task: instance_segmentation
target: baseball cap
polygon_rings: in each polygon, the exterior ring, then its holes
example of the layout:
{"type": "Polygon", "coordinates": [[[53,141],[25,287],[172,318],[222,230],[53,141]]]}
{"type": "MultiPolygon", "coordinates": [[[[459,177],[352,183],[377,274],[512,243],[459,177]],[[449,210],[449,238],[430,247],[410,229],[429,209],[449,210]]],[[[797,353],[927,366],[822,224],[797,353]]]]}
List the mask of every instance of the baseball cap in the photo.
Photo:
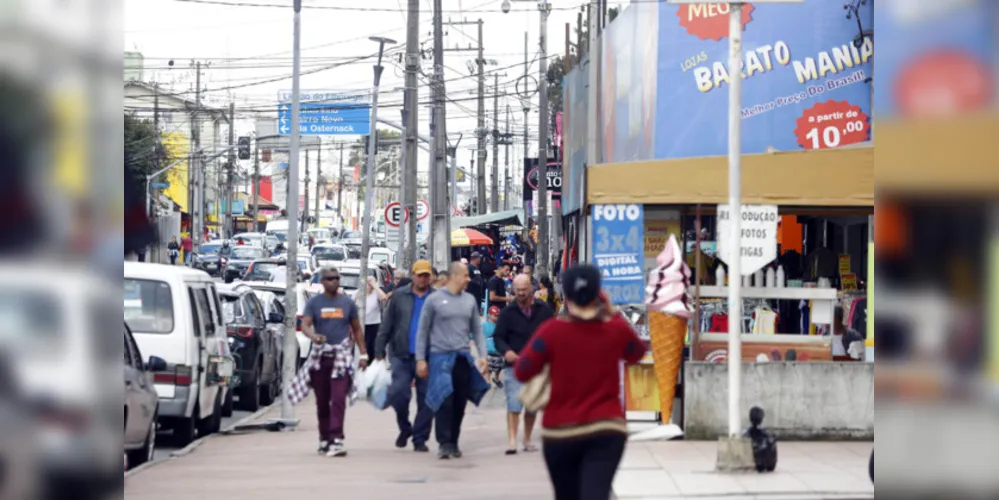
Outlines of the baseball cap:
{"type": "Polygon", "coordinates": [[[497,306],[491,306],[488,310],[488,314],[491,315],[499,315],[501,311],[499,307],[497,306]]]}
{"type": "Polygon", "coordinates": [[[413,264],[412,271],[412,275],[428,274],[432,274],[433,270],[431,265],[429,261],[425,260],[418,260],[413,264]]]}
{"type": "Polygon", "coordinates": [[[482,258],[482,254],[478,251],[473,251],[471,254],[470,258],[473,259],[478,258],[482,258]]]}
{"type": "Polygon", "coordinates": [[[563,294],[566,299],[572,303],[579,306],[587,306],[594,302],[598,297],[601,289],[601,275],[599,269],[593,265],[584,264],[571,267],[562,273],[562,282],[563,294]]]}

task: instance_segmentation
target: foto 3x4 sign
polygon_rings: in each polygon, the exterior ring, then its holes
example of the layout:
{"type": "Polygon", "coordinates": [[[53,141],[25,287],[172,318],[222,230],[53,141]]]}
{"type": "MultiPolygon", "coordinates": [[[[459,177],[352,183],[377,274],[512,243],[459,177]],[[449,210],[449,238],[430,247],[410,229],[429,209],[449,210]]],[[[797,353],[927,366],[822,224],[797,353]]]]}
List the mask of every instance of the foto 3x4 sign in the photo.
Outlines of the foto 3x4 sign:
{"type": "Polygon", "coordinates": [[[644,267],[644,213],[642,205],[632,204],[616,204],[614,205],[594,205],[592,211],[593,259],[602,274],[603,287],[613,303],[618,305],[643,303],[644,299],[645,276],[644,267]]]}

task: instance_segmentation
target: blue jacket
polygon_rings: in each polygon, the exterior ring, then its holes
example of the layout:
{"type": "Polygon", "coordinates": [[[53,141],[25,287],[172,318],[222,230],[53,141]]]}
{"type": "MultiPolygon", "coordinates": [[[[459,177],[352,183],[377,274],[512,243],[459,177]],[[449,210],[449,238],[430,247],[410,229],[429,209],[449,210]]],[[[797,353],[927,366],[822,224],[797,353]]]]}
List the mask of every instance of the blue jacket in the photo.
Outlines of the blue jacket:
{"type": "Polygon", "coordinates": [[[470,401],[478,406],[485,395],[490,389],[490,385],[477,370],[474,359],[469,352],[462,351],[447,353],[431,353],[429,359],[429,377],[426,398],[426,405],[434,412],[438,411],[445,401],[453,392],[452,374],[458,356],[464,357],[471,368],[472,377],[470,401]]]}

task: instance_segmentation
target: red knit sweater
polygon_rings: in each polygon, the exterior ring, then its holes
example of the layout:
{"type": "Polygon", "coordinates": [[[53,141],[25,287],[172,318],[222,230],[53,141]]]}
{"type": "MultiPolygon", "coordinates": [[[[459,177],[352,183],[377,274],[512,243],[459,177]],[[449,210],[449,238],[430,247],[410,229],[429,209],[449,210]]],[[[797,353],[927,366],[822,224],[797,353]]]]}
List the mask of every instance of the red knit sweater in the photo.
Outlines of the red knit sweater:
{"type": "Polygon", "coordinates": [[[607,322],[573,322],[562,319],[550,320],[541,326],[521,353],[515,367],[515,374],[518,380],[526,382],[539,373],[546,364],[550,364],[551,396],[544,413],[542,425],[547,429],[554,429],[578,426],[601,421],[626,418],[621,399],[620,372],[620,361],[633,365],[643,358],[646,350],[643,343],[629,323],[619,315],[607,322]]]}

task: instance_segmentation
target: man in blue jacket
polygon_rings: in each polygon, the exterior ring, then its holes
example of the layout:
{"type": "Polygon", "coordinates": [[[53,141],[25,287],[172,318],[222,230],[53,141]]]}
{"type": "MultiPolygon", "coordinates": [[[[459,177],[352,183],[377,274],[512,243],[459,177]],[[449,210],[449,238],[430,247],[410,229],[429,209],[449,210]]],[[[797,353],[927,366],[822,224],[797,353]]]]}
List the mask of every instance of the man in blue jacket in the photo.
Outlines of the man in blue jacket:
{"type": "Polygon", "coordinates": [[[433,291],[431,287],[432,266],[427,260],[419,260],[413,264],[411,283],[396,289],[392,294],[383,316],[375,344],[375,357],[383,360],[388,353],[391,357],[392,381],[389,391],[390,402],[396,413],[399,432],[395,445],[404,449],[412,436],[415,452],[428,452],[427,442],[430,436],[433,413],[426,405],[427,381],[416,377],[416,336],[425,302],[433,291]],[[414,422],[410,424],[409,413],[414,379],[417,393],[417,414],[414,422]]]}

